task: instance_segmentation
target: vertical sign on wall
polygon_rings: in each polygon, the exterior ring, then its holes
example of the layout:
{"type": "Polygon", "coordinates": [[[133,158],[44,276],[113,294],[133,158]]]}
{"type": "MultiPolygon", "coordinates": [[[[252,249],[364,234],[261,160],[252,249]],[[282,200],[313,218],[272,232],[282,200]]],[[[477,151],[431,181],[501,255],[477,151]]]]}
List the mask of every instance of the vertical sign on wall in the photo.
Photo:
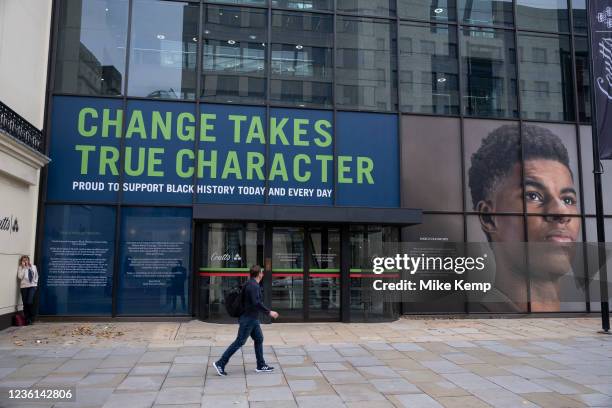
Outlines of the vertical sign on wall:
{"type": "Polygon", "coordinates": [[[591,33],[591,52],[593,68],[594,94],[594,99],[596,110],[596,125],[599,138],[600,159],[612,159],[612,0],[590,0],[589,5],[589,14],[591,33]]]}

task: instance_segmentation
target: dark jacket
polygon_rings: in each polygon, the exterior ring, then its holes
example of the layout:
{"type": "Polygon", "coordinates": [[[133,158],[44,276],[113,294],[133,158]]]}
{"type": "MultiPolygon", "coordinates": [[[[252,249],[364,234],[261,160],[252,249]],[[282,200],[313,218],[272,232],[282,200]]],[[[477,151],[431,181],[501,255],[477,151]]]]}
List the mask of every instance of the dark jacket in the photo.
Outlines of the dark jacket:
{"type": "Polygon", "coordinates": [[[252,318],[257,319],[259,312],[269,313],[271,311],[266,307],[264,305],[262,299],[262,290],[259,284],[255,279],[251,278],[245,285],[243,291],[245,310],[243,315],[252,318]]]}

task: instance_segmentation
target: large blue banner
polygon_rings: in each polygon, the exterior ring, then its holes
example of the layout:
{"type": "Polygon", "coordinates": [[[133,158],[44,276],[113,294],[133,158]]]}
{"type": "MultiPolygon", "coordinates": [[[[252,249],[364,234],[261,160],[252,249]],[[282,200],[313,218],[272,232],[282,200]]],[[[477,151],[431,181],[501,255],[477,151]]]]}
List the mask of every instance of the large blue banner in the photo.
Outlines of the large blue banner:
{"type": "Polygon", "coordinates": [[[337,204],[344,206],[381,207],[398,207],[400,202],[399,173],[399,156],[398,125],[396,115],[352,112],[338,112],[336,132],[343,136],[338,138],[337,143],[338,196],[337,204]],[[358,171],[351,171],[354,167],[358,171]]]}
{"type": "Polygon", "coordinates": [[[151,101],[129,101],[125,110],[119,100],[57,96],[53,107],[48,200],[67,202],[113,202],[119,200],[131,204],[243,203],[250,204],[269,204],[386,207],[399,207],[398,127],[396,115],[348,112],[338,112],[335,127],[332,111],[272,108],[267,122],[265,107],[201,104],[198,113],[194,103],[151,101]]]}

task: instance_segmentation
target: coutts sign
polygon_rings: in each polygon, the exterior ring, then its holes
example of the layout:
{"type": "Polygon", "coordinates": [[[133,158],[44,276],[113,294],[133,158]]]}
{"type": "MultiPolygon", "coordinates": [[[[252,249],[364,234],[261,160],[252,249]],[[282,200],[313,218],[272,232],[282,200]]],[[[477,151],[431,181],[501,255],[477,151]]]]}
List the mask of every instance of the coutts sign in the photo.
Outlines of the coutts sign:
{"type": "Polygon", "coordinates": [[[612,5],[610,0],[590,0],[589,13],[591,36],[591,49],[594,85],[594,99],[596,110],[596,123],[599,139],[600,159],[612,159],[612,5]]]}
{"type": "Polygon", "coordinates": [[[11,215],[11,216],[0,217],[0,232],[8,232],[9,234],[16,233],[19,231],[19,227],[18,220],[17,218],[11,215]]]}

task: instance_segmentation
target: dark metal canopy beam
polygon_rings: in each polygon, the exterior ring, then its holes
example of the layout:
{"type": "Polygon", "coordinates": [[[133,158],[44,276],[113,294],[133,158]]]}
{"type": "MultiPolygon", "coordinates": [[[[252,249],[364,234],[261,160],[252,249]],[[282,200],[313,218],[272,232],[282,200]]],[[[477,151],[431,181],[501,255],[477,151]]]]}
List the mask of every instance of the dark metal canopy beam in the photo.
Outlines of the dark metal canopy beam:
{"type": "Polygon", "coordinates": [[[237,204],[195,204],[193,214],[193,219],[210,220],[263,221],[284,222],[322,222],[368,224],[403,225],[420,224],[422,220],[422,211],[418,209],[396,208],[329,207],[309,206],[263,205],[237,204]]]}

